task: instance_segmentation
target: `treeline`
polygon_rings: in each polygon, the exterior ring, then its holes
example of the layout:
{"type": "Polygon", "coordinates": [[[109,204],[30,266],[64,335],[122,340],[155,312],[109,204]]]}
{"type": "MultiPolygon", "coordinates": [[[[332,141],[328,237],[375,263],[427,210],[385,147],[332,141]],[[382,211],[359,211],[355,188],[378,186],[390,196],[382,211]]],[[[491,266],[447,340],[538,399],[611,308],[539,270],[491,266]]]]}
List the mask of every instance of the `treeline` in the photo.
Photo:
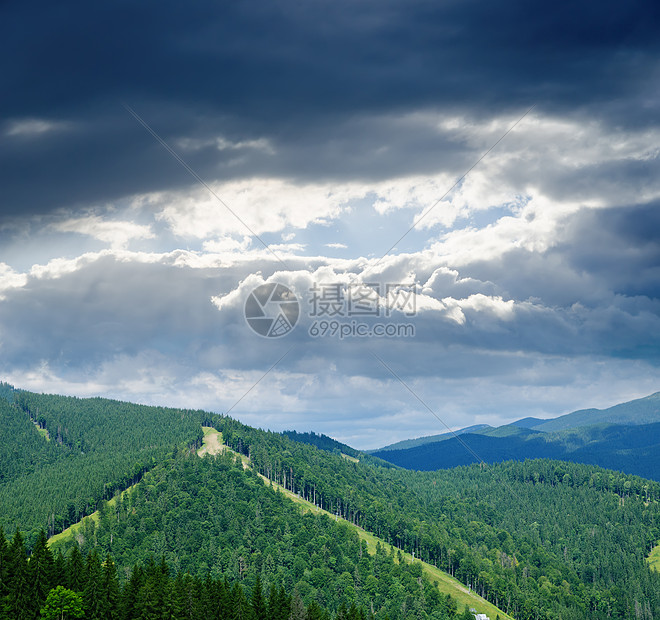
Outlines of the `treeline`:
{"type": "Polygon", "coordinates": [[[294,430],[282,431],[282,434],[294,441],[313,445],[322,450],[346,454],[355,458],[367,457],[367,455],[324,434],[318,434],[314,432],[298,432],[294,430]]]}
{"type": "Polygon", "coordinates": [[[224,580],[233,585],[239,582],[252,593],[258,580],[267,592],[282,590],[297,594],[306,609],[318,607],[340,618],[351,608],[367,611],[369,617],[394,620],[411,617],[440,620],[457,617],[455,600],[440,594],[436,586],[423,576],[421,563],[408,564],[391,549],[378,548],[376,556],[369,555],[366,545],[347,525],[322,515],[303,514],[300,508],[278,491],[269,487],[250,469],[244,471],[241,461],[230,453],[202,458],[179,452],[151,471],[133,488],[101,506],[98,522],[90,519],[68,540],[56,544],[55,549],[69,553],[79,547],[83,553],[112,554],[121,575],[128,575],[131,566],[145,564],[151,556],[161,557],[178,574],[189,573],[205,580],[224,580]]]}
{"type": "Polygon", "coordinates": [[[204,579],[179,572],[174,576],[164,559],[157,563],[150,557],[144,564],[133,567],[128,578],[122,582],[110,555],[102,561],[94,550],[84,558],[75,545],[65,557],[61,552],[53,554],[48,547],[44,531],[40,533],[31,554],[27,555],[22,537],[18,531],[9,543],[0,527],[0,618],[10,620],[66,620],[74,618],[85,618],[91,620],[310,620],[364,620],[373,616],[355,605],[341,606],[333,616],[315,602],[305,605],[297,592],[290,594],[281,586],[272,585],[268,591],[264,588],[258,575],[249,589],[237,581],[231,584],[226,577],[214,579],[207,575],[204,579]]]}
{"type": "Polygon", "coordinates": [[[218,418],[216,425],[229,445],[250,457],[255,470],[308,500],[372,532],[391,543],[453,574],[503,610],[521,619],[554,618],[649,618],[660,615],[660,575],[650,572],[643,558],[660,538],[660,483],[587,465],[544,460],[505,463],[487,467],[477,465],[436,472],[415,472],[375,467],[363,462],[356,464],[273,433],[255,430],[228,418],[218,418]]]}
{"type": "Polygon", "coordinates": [[[0,525],[10,532],[17,527],[26,532],[29,541],[33,541],[40,527],[47,527],[48,536],[58,532],[96,510],[98,503],[139,480],[145,472],[165,458],[175,445],[194,449],[201,444],[203,433],[200,425],[211,415],[202,412],[143,406],[100,398],[87,399],[37,394],[4,388],[5,394],[13,398],[0,398],[0,495],[0,525]]]}

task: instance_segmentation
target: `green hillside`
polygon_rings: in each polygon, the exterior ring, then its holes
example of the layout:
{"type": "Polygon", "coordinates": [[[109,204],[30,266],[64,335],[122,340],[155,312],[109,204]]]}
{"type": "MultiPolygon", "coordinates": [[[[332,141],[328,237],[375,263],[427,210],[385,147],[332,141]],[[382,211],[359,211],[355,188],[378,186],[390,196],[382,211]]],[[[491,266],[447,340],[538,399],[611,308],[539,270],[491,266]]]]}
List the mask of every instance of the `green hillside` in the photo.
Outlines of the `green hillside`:
{"type": "MultiPolygon", "coordinates": [[[[477,613],[485,613],[494,619],[498,615],[504,620],[510,617],[499,609],[467,588],[457,580],[435,566],[424,562],[420,562],[424,574],[432,583],[436,584],[442,594],[451,596],[458,604],[459,609],[465,606],[476,609],[477,613]]],[[[394,555],[394,547],[356,525],[342,518],[341,521],[357,534],[359,538],[367,543],[367,551],[372,555],[379,554],[379,549],[384,550],[389,548],[389,552],[394,558],[397,563],[402,560],[409,563],[416,561],[411,554],[398,549],[394,555]]],[[[339,519],[335,516],[310,502],[300,496],[269,480],[260,474],[262,478],[307,512],[314,514],[324,514],[331,518],[339,519]]],[[[217,432],[216,437],[205,427],[204,447],[198,453],[203,454],[207,452],[207,444],[218,446],[217,436],[221,439],[221,433],[217,432]]],[[[210,452],[217,454],[222,448],[217,447],[210,452]]]]}
{"type": "MultiPolygon", "coordinates": [[[[88,500],[89,513],[98,507],[98,514],[52,542],[55,549],[90,557],[112,556],[120,585],[142,570],[155,576],[150,557],[164,562],[163,580],[172,593],[175,581],[187,575],[221,589],[241,583],[246,597],[262,583],[264,592],[283,590],[306,606],[340,619],[353,604],[355,614],[385,618],[450,618],[464,611],[435,586],[458,588],[439,578],[444,572],[516,620],[637,618],[640,609],[650,617],[660,615],[660,574],[650,569],[646,557],[660,539],[660,483],[591,466],[543,459],[484,467],[475,465],[445,471],[419,472],[380,466],[377,459],[351,457],[244,425],[231,418],[198,412],[143,407],[99,399],[70,399],[21,393],[18,405],[6,401],[5,422],[14,425],[11,435],[2,434],[0,446],[7,459],[0,484],[0,517],[30,530],[37,525],[49,527],[49,517],[77,495],[96,488],[98,498],[88,500]],[[216,434],[201,426],[212,424],[235,454],[209,443],[216,434]],[[145,468],[133,479],[123,474],[138,462],[145,468]],[[32,419],[49,430],[50,442],[40,436],[32,419]],[[208,457],[197,456],[206,430],[208,457]],[[16,436],[27,442],[17,451],[16,436]],[[146,468],[143,451],[152,456],[146,468]],[[404,561],[413,556],[425,563],[404,561]]],[[[500,437],[468,436],[511,443],[517,436],[509,431],[500,437]]],[[[38,549],[38,537],[29,535],[27,549],[38,549]]]]}
{"type": "Polygon", "coordinates": [[[177,446],[195,445],[201,442],[201,412],[142,406],[99,398],[83,399],[16,391],[13,404],[0,398],[0,426],[3,430],[0,446],[0,525],[9,533],[18,527],[32,535],[41,527],[47,527],[49,534],[56,533],[93,511],[100,500],[112,497],[116,489],[124,488],[137,480],[177,446]]]}

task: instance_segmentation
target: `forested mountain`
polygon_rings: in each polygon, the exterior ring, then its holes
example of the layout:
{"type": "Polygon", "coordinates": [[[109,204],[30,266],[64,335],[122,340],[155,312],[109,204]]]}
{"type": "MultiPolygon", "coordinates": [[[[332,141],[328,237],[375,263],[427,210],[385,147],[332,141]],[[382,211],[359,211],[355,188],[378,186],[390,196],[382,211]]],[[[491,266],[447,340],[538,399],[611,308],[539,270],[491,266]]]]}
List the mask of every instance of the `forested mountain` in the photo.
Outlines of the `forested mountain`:
{"type": "Polygon", "coordinates": [[[98,500],[111,497],[116,489],[123,488],[139,480],[143,474],[170,453],[175,445],[198,445],[202,436],[201,425],[203,414],[199,412],[143,406],[98,398],[88,399],[37,394],[16,390],[11,401],[0,399],[0,426],[2,433],[0,444],[0,526],[11,532],[18,526],[28,533],[28,541],[40,527],[46,526],[51,535],[95,510],[98,500]]]}
{"type": "MultiPolygon", "coordinates": [[[[439,566],[518,620],[660,617],[660,574],[650,571],[644,559],[660,536],[660,483],[591,466],[547,460],[469,466],[427,473],[380,466],[376,459],[350,459],[279,434],[253,429],[227,417],[197,412],[143,407],[99,399],[72,399],[19,392],[15,404],[4,404],[2,427],[12,429],[0,438],[4,478],[0,482],[0,518],[25,530],[46,526],[77,496],[88,497],[90,510],[103,495],[113,501],[100,504],[98,515],[54,548],[62,587],[83,593],[99,583],[98,569],[112,571],[98,559],[109,555],[116,570],[120,601],[137,600],[132,608],[109,616],[90,611],[92,595],[87,595],[86,617],[201,617],[199,610],[180,611],[178,601],[202,596],[216,610],[217,601],[234,591],[236,617],[260,618],[245,601],[270,601],[271,593],[291,594],[289,613],[298,618],[333,617],[450,618],[463,612],[441,595],[416,566],[403,563],[384,546],[376,556],[367,554],[355,531],[332,518],[304,513],[277,489],[278,485],[427,562],[439,566]],[[200,458],[196,452],[203,424],[212,424],[246,463],[228,453],[200,458]],[[74,558],[87,555],[86,586],[79,580],[74,588],[64,572],[74,558]],[[48,429],[50,441],[40,434],[31,418],[48,429]],[[134,479],[125,476],[139,462],[144,465],[134,479]],[[17,452],[15,437],[26,441],[17,452]],[[135,481],[124,495],[118,489],[135,481]]],[[[35,589],[41,537],[33,534],[25,538],[32,557],[22,560],[15,534],[7,552],[0,537],[0,598],[17,610],[16,593],[35,589]],[[15,566],[21,566],[25,587],[16,589],[15,566]]],[[[33,615],[7,616],[34,618],[37,606],[24,603],[33,615]]],[[[45,604],[47,590],[33,595],[45,604]]],[[[484,438],[510,441],[517,436],[484,438]]]]}
{"type": "Polygon", "coordinates": [[[488,468],[478,466],[426,473],[391,470],[350,462],[300,444],[291,445],[283,436],[251,429],[225,417],[216,423],[230,445],[249,456],[259,472],[389,541],[447,570],[518,618],[604,618],[611,614],[631,618],[638,604],[660,614],[660,580],[650,573],[643,559],[660,535],[658,504],[660,489],[658,483],[593,467],[544,460],[521,463],[512,462],[488,468]]]}
{"type": "MultiPolygon", "coordinates": [[[[154,555],[165,560],[177,573],[187,573],[241,584],[251,592],[259,578],[266,592],[274,588],[297,593],[307,606],[314,603],[334,613],[353,604],[383,617],[400,618],[402,606],[415,616],[423,610],[429,617],[446,618],[454,616],[457,607],[422,577],[421,566],[395,562],[394,554],[383,551],[374,558],[367,553],[366,546],[346,525],[324,516],[305,514],[280,492],[268,487],[252,469],[244,470],[242,462],[228,453],[215,457],[201,458],[181,453],[145,475],[142,481],[110,507],[102,506],[97,526],[92,520],[78,538],[83,554],[93,551],[112,556],[122,575],[135,564],[142,564],[154,555]]],[[[72,540],[64,543],[64,548],[75,546],[79,543],[72,540]]]]}
{"type": "Polygon", "coordinates": [[[613,406],[604,410],[594,409],[581,410],[552,419],[543,421],[532,428],[546,432],[559,431],[597,424],[644,425],[656,423],[660,423],[660,391],[649,396],[613,406]]]}
{"type": "MultiPolygon", "coordinates": [[[[0,528],[0,567],[4,568],[0,585],[0,618],[28,620],[38,617],[48,620],[59,620],[75,618],[107,618],[121,620],[160,619],[179,620],[287,620],[294,618],[313,620],[330,620],[330,614],[313,601],[306,607],[298,594],[289,595],[282,586],[265,589],[258,575],[249,591],[246,582],[230,582],[226,576],[214,579],[208,575],[203,579],[180,571],[173,576],[171,569],[163,559],[158,563],[152,558],[133,567],[127,580],[120,579],[115,563],[109,555],[101,559],[94,549],[84,558],[75,546],[66,557],[61,552],[53,554],[42,531],[28,558],[21,534],[17,531],[8,544],[0,528]]],[[[366,620],[367,614],[353,603],[348,607],[340,605],[334,620],[366,620]]]]}

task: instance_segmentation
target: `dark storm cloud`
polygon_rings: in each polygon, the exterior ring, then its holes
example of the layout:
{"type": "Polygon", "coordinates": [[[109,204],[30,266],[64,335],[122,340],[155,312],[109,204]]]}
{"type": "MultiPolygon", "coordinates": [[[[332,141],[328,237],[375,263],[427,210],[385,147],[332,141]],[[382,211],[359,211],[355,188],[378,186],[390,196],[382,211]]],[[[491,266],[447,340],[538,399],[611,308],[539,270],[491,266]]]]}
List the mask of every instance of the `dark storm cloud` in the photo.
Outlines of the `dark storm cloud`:
{"type": "MultiPolygon", "coordinates": [[[[206,148],[185,157],[204,178],[219,179],[267,172],[287,176],[354,176],[393,173],[395,160],[371,161],[388,134],[381,126],[358,123],[361,118],[394,115],[427,108],[485,118],[501,113],[520,114],[534,102],[547,113],[595,118],[614,125],[646,125],[657,120],[658,41],[655,26],[660,8],[652,2],[531,4],[522,0],[506,3],[468,2],[262,2],[170,4],[156,3],[5,3],[0,18],[2,97],[0,104],[0,209],[5,217],[118,198],[136,192],[165,189],[191,183],[188,177],[121,107],[121,101],[132,105],[167,141],[221,135],[229,139],[269,138],[281,157],[251,153],[245,162],[228,166],[233,154],[206,148]],[[11,124],[24,119],[67,124],[58,131],[11,134],[11,124]],[[342,130],[352,135],[342,143],[342,130]]],[[[425,154],[439,155],[444,145],[427,145],[422,139],[400,144],[399,161],[415,161],[418,173],[425,154]]]]}

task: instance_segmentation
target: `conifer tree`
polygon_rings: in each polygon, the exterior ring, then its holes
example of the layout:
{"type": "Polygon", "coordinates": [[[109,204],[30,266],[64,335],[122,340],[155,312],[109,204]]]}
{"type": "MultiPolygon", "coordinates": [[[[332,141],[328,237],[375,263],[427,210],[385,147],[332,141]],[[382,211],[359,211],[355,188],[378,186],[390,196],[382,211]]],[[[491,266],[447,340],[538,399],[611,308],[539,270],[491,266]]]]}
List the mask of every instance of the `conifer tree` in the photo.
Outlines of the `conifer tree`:
{"type": "Polygon", "coordinates": [[[32,620],[34,614],[33,603],[30,599],[29,590],[29,577],[28,566],[23,537],[17,528],[8,549],[8,592],[6,606],[8,617],[17,620],[32,620]]]}
{"type": "Polygon", "coordinates": [[[124,620],[132,620],[138,617],[138,600],[140,591],[144,584],[145,580],[144,570],[136,564],[133,569],[130,577],[122,592],[121,609],[120,617],[124,620]]]}
{"type": "Polygon", "coordinates": [[[87,620],[102,620],[104,611],[103,598],[102,567],[96,551],[91,551],[87,556],[85,569],[86,575],[86,583],[83,592],[83,600],[87,620]]]}
{"type": "Polygon", "coordinates": [[[60,585],[66,588],[67,582],[67,578],[66,561],[64,556],[61,550],[55,555],[54,563],[54,567],[53,578],[54,587],[60,585]]]}
{"type": "Polygon", "coordinates": [[[190,605],[189,601],[190,591],[190,577],[187,573],[184,580],[184,574],[178,571],[171,589],[170,608],[171,616],[173,620],[181,620],[190,618],[190,605]]]}
{"type": "Polygon", "coordinates": [[[226,577],[222,580],[218,580],[215,585],[216,595],[216,609],[217,611],[216,616],[218,620],[229,617],[231,609],[231,587],[226,577]]]}
{"type": "Polygon", "coordinates": [[[120,588],[115,564],[109,554],[102,566],[101,587],[102,611],[102,617],[106,620],[114,620],[118,617],[119,611],[120,588]]]}
{"type": "Polygon", "coordinates": [[[3,528],[0,525],[0,609],[2,604],[9,591],[9,586],[8,582],[9,576],[8,569],[9,551],[3,528]]]}
{"type": "Polygon", "coordinates": [[[297,590],[296,590],[292,598],[291,603],[291,611],[289,616],[290,620],[306,620],[307,616],[306,609],[302,600],[297,590]]]}
{"type": "Polygon", "coordinates": [[[264,599],[261,579],[259,574],[257,574],[256,580],[252,591],[251,602],[252,613],[254,620],[269,620],[268,611],[265,599],[264,599]]]}
{"type": "Polygon", "coordinates": [[[37,612],[45,602],[49,592],[55,585],[55,562],[52,553],[49,548],[45,531],[41,530],[38,536],[29,559],[28,568],[28,577],[30,585],[29,595],[30,595],[33,607],[37,612]]]}
{"type": "Polygon", "coordinates": [[[68,588],[74,591],[82,593],[85,587],[86,581],[85,568],[83,559],[78,545],[74,544],[69,554],[67,565],[67,575],[66,584],[68,588]]]}
{"type": "Polygon", "coordinates": [[[230,601],[230,613],[227,617],[231,620],[249,620],[251,613],[250,605],[241,586],[238,582],[235,582],[231,590],[230,601]]]}
{"type": "Polygon", "coordinates": [[[273,584],[270,589],[268,604],[268,614],[270,619],[277,620],[288,620],[291,610],[291,599],[287,595],[283,586],[277,587],[273,584]]]}

